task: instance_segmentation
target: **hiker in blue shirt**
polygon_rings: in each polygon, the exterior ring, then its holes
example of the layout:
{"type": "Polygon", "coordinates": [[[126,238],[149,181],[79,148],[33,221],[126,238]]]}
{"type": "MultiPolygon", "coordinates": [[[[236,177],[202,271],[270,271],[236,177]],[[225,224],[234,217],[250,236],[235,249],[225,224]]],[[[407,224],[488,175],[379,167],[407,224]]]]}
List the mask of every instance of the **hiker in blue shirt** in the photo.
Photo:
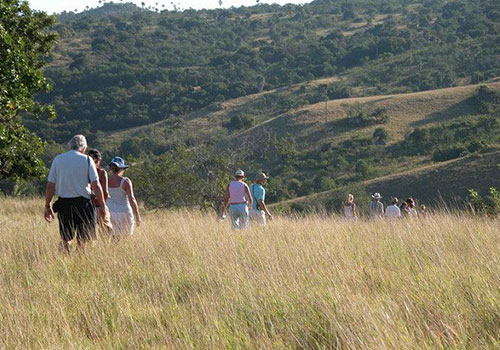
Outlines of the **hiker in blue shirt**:
{"type": "Polygon", "coordinates": [[[252,203],[252,209],[250,213],[250,217],[251,221],[262,225],[266,225],[266,216],[270,219],[274,218],[273,217],[268,210],[265,201],[265,190],[263,186],[267,183],[268,177],[263,173],[259,173],[256,177],[255,184],[251,185],[250,191],[253,200],[252,203]]]}

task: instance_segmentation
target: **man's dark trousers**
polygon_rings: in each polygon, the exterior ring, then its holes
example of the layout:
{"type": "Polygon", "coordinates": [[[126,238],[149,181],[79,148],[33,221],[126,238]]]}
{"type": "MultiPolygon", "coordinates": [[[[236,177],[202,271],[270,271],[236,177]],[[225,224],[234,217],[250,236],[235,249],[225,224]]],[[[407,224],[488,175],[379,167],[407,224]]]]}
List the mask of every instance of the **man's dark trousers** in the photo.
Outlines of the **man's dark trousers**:
{"type": "Polygon", "coordinates": [[[96,229],[95,210],[91,200],[84,197],[79,197],[75,198],[59,198],[58,211],[59,230],[61,237],[64,241],[74,240],[75,233],[78,241],[84,241],[96,238],[96,229]]]}

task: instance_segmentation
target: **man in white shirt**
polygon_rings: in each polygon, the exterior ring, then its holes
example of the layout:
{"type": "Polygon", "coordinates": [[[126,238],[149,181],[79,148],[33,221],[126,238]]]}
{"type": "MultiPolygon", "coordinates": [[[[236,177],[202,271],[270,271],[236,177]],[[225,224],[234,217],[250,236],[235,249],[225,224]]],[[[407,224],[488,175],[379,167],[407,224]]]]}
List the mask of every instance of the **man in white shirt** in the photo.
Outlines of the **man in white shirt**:
{"type": "Polygon", "coordinates": [[[58,215],[59,229],[64,250],[69,254],[69,245],[76,235],[79,246],[83,249],[85,242],[95,237],[96,227],[95,209],[91,200],[91,195],[93,191],[99,204],[98,213],[102,218],[105,214],[104,209],[104,198],[94,161],[84,154],[88,145],[84,135],[75,135],[68,143],[70,150],[55,157],[52,163],[48,178],[45,196],[46,200],[44,217],[46,221],[52,222],[56,211],[58,215]],[[59,198],[53,205],[51,204],[54,193],[59,198]]]}
{"type": "Polygon", "coordinates": [[[402,217],[400,208],[398,206],[398,198],[394,197],[392,199],[392,205],[391,205],[386,208],[385,215],[388,218],[392,219],[396,218],[400,218],[402,217]]]}

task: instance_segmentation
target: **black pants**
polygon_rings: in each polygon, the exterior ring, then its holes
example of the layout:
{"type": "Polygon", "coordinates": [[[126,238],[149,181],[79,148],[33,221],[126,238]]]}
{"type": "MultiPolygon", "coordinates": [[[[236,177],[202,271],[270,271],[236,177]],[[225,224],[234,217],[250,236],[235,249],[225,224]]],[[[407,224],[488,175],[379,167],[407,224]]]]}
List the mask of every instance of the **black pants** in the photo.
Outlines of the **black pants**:
{"type": "Polygon", "coordinates": [[[76,234],[77,239],[80,241],[88,240],[96,238],[96,224],[94,207],[90,199],[82,197],[75,198],[58,198],[58,213],[59,229],[61,237],[64,241],[68,241],[73,240],[76,234]]]}

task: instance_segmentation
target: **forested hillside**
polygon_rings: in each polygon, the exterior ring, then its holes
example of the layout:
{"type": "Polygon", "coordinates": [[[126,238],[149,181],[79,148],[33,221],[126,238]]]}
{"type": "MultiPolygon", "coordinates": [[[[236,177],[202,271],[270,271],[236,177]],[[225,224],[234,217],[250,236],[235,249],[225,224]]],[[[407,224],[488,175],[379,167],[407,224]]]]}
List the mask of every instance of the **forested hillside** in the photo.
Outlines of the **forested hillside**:
{"type": "MultiPolygon", "coordinates": [[[[470,155],[496,152],[500,143],[499,94],[500,59],[499,6],[494,0],[453,1],[381,0],[336,1],[332,0],[297,6],[260,5],[249,7],[200,11],[153,12],[128,4],[106,4],[100,8],[79,13],[61,13],[54,29],[60,34],[59,45],[50,57],[45,73],[55,86],[51,93],[38,96],[40,100],[54,105],[59,115],[55,121],[25,119],[26,124],[49,142],[63,143],[74,133],[86,133],[92,145],[105,151],[105,160],[116,153],[142,165],[133,170],[138,192],[148,206],[216,206],[228,176],[236,167],[245,167],[251,176],[262,169],[274,176],[268,187],[269,201],[277,202],[320,192],[339,193],[377,178],[410,171],[470,155]],[[155,187],[151,187],[151,176],[157,179],[155,187]]],[[[47,163],[60,148],[52,143],[44,155],[47,163]]]]}
{"type": "Polygon", "coordinates": [[[341,81],[326,85],[321,93],[332,99],[346,97],[426,90],[480,82],[499,75],[499,7],[495,0],[454,1],[434,0],[361,0],[348,2],[319,0],[303,6],[260,5],[246,8],[156,13],[127,4],[106,4],[101,8],[78,14],[62,14],[55,29],[60,35],[60,42],[45,73],[54,84],[53,92],[39,98],[54,104],[58,112],[57,122],[28,122],[29,126],[47,139],[63,141],[76,131],[94,135],[99,131],[107,132],[174,118],[221,101],[329,76],[344,77],[341,81]]]}

